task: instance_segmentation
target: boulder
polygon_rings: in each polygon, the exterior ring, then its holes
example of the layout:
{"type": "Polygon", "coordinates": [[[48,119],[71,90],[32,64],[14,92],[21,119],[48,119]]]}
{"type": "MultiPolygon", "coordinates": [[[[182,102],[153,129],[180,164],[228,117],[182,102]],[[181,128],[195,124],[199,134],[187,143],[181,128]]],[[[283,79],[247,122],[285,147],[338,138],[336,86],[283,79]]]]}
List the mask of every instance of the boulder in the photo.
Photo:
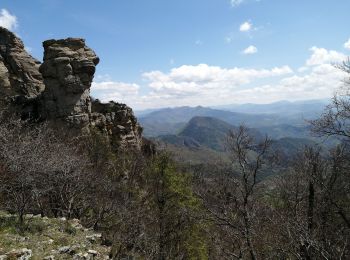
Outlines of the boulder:
{"type": "Polygon", "coordinates": [[[77,253],[79,254],[75,254],[73,257],[73,260],[89,260],[94,258],[92,257],[87,253],[82,254],[84,253],[77,253]]]}
{"type": "Polygon", "coordinates": [[[91,235],[87,235],[86,238],[89,242],[94,243],[99,240],[101,240],[102,236],[102,234],[93,234],[91,235]]]}
{"type": "Polygon", "coordinates": [[[60,254],[62,254],[69,253],[71,248],[70,246],[65,246],[61,247],[57,249],[60,254]]]}
{"type": "Polygon", "coordinates": [[[95,250],[88,250],[88,254],[92,255],[94,257],[98,255],[98,252],[95,250]]]}

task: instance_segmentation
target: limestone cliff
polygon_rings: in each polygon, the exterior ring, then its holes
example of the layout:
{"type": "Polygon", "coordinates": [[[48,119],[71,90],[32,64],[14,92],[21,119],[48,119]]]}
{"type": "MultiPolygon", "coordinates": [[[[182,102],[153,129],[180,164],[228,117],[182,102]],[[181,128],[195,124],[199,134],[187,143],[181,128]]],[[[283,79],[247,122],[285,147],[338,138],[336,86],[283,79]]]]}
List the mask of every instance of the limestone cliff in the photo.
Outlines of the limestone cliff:
{"type": "Polygon", "coordinates": [[[42,65],[27,53],[21,40],[8,30],[0,27],[0,105],[13,106],[19,114],[39,120],[48,120],[53,122],[66,123],[68,127],[88,131],[94,128],[100,130],[116,147],[131,147],[140,150],[142,145],[142,129],[139,125],[131,109],[126,105],[113,102],[105,104],[96,101],[92,102],[90,95],[90,88],[99,59],[93,50],[86,46],[84,39],[76,38],[70,38],[58,40],[48,40],[43,43],[44,51],[44,56],[42,65]]]}

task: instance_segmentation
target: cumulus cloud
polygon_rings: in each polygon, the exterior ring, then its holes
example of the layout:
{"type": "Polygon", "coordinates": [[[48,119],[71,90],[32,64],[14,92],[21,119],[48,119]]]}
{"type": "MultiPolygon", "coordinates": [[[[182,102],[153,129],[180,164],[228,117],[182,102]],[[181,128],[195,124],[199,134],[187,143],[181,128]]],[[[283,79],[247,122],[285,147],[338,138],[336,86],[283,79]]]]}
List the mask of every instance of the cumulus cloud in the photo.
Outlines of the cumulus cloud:
{"type": "Polygon", "coordinates": [[[342,61],[345,55],[336,51],[313,47],[309,57],[305,62],[305,66],[299,68],[294,71],[287,65],[273,68],[245,68],[241,67],[225,68],[218,66],[211,66],[207,64],[189,65],[178,66],[166,72],[157,70],[143,73],[142,77],[145,82],[142,86],[132,83],[115,82],[108,77],[97,77],[101,82],[94,82],[92,88],[92,95],[106,102],[112,99],[119,102],[124,102],[136,109],[189,105],[190,106],[203,105],[207,106],[234,103],[244,103],[248,102],[259,103],[267,103],[285,99],[292,100],[297,100],[323,98],[329,98],[343,83],[346,74],[334,67],[331,63],[342,61]]]}
{"type": "Polygon", "coordinates": [[[315,46],[309,49],[313,52],[310,58],[306,61],[306,65],[309,66],[313,66],[328,63],[338,63],[343,61],[346,59],[346,55],[343,54],[339,52],[332,50],[328,50],[324,48],[320,48],[315,46]]]}
{"type": "Polygon", "coordinates": [[[350,51],[350,37],[347,42],[344,43],[344,48],[349,49],[350,51]]]}
{"type": "Polygon", "coordinates": [[[1,26],[8,29],[12,31],[16,29],[18,25],[17,18],[16,16],[11,14],[8,10],[4,9],[1,9],[0,14],[0,26],[1,26]]]}
{"type": "Polygon", "coordinates": [[[250,46],[243,50],[243,54],[253,54],[258,52],[258,50],[255,46],[251,45],[250,46]]]}
{"type": "Polygon", "coordinates": [[[242,23],[239,28],[240,31],[243,32],[247,32],[251,30],[252,29],[252,25],[249,21],[245,21],[247,22],[242,23]]]}
{"type": "Polygon", "coordinates": [[[191,105],[209,105],[216,104],[233,97],[237,91],[244,86],[263,78],[268,78],[284,76],[292,73],[292,69],[287,66],[277,67],[270,69],[265,69],[229,68],[222,68],[218,66],[210,66],[206,64],[201,64],[197,65],[184,65],[173,69],[166,73],[159,71],[152,71],[143,74],[144,79],[148,82],[148,86],[151,90],[147,95],[142,97],[141,101],[143,107],[156,107],[191,105]]]}
{"type": "Polygon", "coordinates": [[[100,82],[94,82],[92,83],[91,92],[92,96],[99,99],[103,102],[108,102],[112,100],[124,103],[128,103],[131,99],[134,99],[138,97],[140,87],[136,84],[132,83],[128,83],[109,81],[102,81],[100,82]]]}
{"type": "Polygon", "coordinates": [[[182,105],[210,105],[221,100],[235,96],[236,91],[245,85],[260,79],[285,76],[293,72],[291,68],[287,66],[277,67],[269,69],[253,69],[234,67],[236,68],[222,68],[218,66],[210,66],[206,64],[201,64],[197,65],[185,65],[171,69],[168,73],[157,71],[151,71],[143,74],[142,76],[146,82],[149,89],[148,93],[141,95],[139,85],[134,83],[115,82],[106,77],[107,81],[103,81],[103,77],[95,77],[101,82],[94,82],[92,85],[92,96],[106,102],[113,100],[126,103],[137,109],[182,105]]]}
{"type": "Polygon", "coordinates": [[[243,3],[245,1],[243,0],[230,0],[230,1],[232,7],[236,7],[243,3]]]}
{"type": "Polygon", "coordinates": [[[278,83],[259,86],[239,91],[235,94],[240,97],[236,100],[239,102],[249,102],[264,103],[273,102],[284,99],[289,100],[316,99],[321,98],[329,98],[334,92],[334,91],[342,86],[342,80],[345,76],[343,72],[337,69],[333,66],[329,64],[322,64],[313,68],[309,74],[303,76],[295,75],[281,79],[278,83]]]}
{"type": "Polygon", "coordinates": [[[303,67],[298,68],[298,72],[302,73],[308,71],[309,69],[309,67],[305,66],[301,66],[303,67]]]}
{"type": "Polygon", "coordinates": [[[284,75],[292,73],[291,68],[287,66],[277,67],[270,69],[255,69],[237,68],[237,67],[229,69],[216,66],[210,66],[206,64],[200,64],[195,66],[191,65],[184,65],[178,68],[174,68],[168,73],[164,73],[160,71],[153,71],[142,74],[144,78],[149,81],[149,87],[156,91],[166,90],[175,93],[180,92],[197,93],[201,91],[209,89],[228,88],[233,89],[240,85],[250,83],[250,82],[259,78],[265,78],[284,75]]]}

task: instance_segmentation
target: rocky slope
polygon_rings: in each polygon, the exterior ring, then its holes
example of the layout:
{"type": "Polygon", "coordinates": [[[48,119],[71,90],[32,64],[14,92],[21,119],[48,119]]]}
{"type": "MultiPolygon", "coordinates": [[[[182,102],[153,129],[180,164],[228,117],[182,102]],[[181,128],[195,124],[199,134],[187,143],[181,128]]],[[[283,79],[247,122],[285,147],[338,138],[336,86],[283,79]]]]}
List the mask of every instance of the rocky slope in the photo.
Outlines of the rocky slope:
{"type": "Polygon", "coordinates": [[[109,254],[111,251],[111,247],[103,245],[103,239],[101,234],[85,228],[81,225],[77,219],[69,220],[62,218],[49,218],[38,215],[33,215],[29,214],[25,216],[25,221],[22,229],[18,224],[16,215],[12,215],[5,212],[0,212],[0,259],[45,259],[49,260],[60,259],[74,259],[78,260],[99,259],[109,259],[109,254]]]}
{"type": "Polygon", "coordinates": [[[90,95],[90,88],[99,59],[95,52],[86,45],[84,39],[76,38],[70,38],[59,40],[48,40],[43,43],[44,51],[44,58],[42,64],[27,53],[21,40],[11,32],[4,28],[0,27],[0,108],[10,108],[23,117],[38,120],[46,120],[56,123],[64,123],[71,127],[85,132],[95,128],[99,130],[109,138],[111,142],[119,147],[128,147],[141,149],[142,143],[142,130],[131,108],[123,104],[112,102],[108,104],[104,104],[97,101],[92,102],[90,95]]]}

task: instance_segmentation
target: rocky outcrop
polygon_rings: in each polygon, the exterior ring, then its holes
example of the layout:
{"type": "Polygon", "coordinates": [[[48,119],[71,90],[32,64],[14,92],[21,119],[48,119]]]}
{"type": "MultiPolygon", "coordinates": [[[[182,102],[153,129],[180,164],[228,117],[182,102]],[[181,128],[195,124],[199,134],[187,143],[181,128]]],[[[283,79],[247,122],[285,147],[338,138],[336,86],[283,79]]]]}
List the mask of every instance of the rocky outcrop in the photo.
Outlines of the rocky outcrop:
{"type": "Polygon", "coordinates": [[[65,123],[73,128],[86,132],[94,128],[100,130],[111,142],[117,148],[131,147],[140,150],[142,145],[142,129],[139,125],[131,109],[126,105],[113,102],[105,104],[98,101],[92,102],[90,95],[90,88],[99,59],[93,50],[86,46],[84,38],[70,38],[58,40],[48,40],[43,43],[44,51],[44,56],[42,64],[27,53],[21,40],[8,30],[0,27],[0,105],[15,107],[17,113],[38,120],[45,120],[55,123],[65,123]]]}
{"type": "Polygon", "coordinates": [[[13,250],[7,253],[3,259],[12,259],[27,260],[31,259],[32,255],[32,250],[26,248],[22,248],[22,249],[13,250]]]}
{"type": "Polygon", "coordinates": [[[25,51],[23,42],[15,35],[11,32],[4,28],[0,27],[0,105],[14,105],[21,109],[21,112],[29,114],[33,113],[34,108],[31,102],[36,99],[45,88],[42,75],[39,71],[40,62],[35,59],[25,51]]]}
{"type": "Polygon", "coordinates": [[[99,59],[92,49],[86,46],[84,39],[76,38],[70,38],[61,40],[48,40],[43,43],[44,49],[44,62],[40,67],[40,71],[43,76],[46,88],[42,95],[41,101],[42,105],[40,110],[41,117],[50,120],[63,120],[76,127],[86,130],[93,128],[97,128],[109,138],[112,144],[117,147],[130,147],[141,148],[141,129],[133,113],[131,108],[123,104],[112,102],[105,104],[98,101],[91,102],[90,92],[90,88],[99,59]]]}
{"type": "Polygon", "coordinates": [[[25,237],[17,228],[16,220],[18,216],[0,210],[0,223],[6,223],[7,229],[0,228],[0,260],[10,260],[15,259],[19,260],[36,259],[52,260],[57,259],[82,259],[87,260],[110,259],[108,256],[113,248],[102,244],[103,242],[101,233],[97,233],[91,228],[87,228],[82,225],[78,219],[52,218],[29,214],[24,215],[25,224],[32,228],[25,233],[25,237]],[[40,232],[34,231],[33,227],[41,227],[40,232]],[[14,231],[8,232],[8,228],[14,231]]]}
{"type": "Polygon", "coordinates": [[[95,67],[98,63],[99,59],[93,51],[85,45],[85,40],[77,38],[70,38],[62,40],[48,40],[43,43],[44,49],[44,62],[40,67],[40,71],[43,75],[46,88],[42,95],[42,101],[41,116],[46,119],[54,119],[61,118],[78,125],[87,125],[89,122],[89,116],[91,112],[91,106],[90,89],[95,71],[95,67]]]}
{"type": "Polygon", "coordinates": [[[91,120],[90,122],[92,126],[96,127],[106,134],[111,137],[111,142],[119,147],[136,147],[139,149],[141,148],[142,136],[142,129],[138,123],[135,117],[131,108],[123,104],[112,102],[105,104],[101,103],[96,99],[92,104],[92,109],[91,120]]]}

